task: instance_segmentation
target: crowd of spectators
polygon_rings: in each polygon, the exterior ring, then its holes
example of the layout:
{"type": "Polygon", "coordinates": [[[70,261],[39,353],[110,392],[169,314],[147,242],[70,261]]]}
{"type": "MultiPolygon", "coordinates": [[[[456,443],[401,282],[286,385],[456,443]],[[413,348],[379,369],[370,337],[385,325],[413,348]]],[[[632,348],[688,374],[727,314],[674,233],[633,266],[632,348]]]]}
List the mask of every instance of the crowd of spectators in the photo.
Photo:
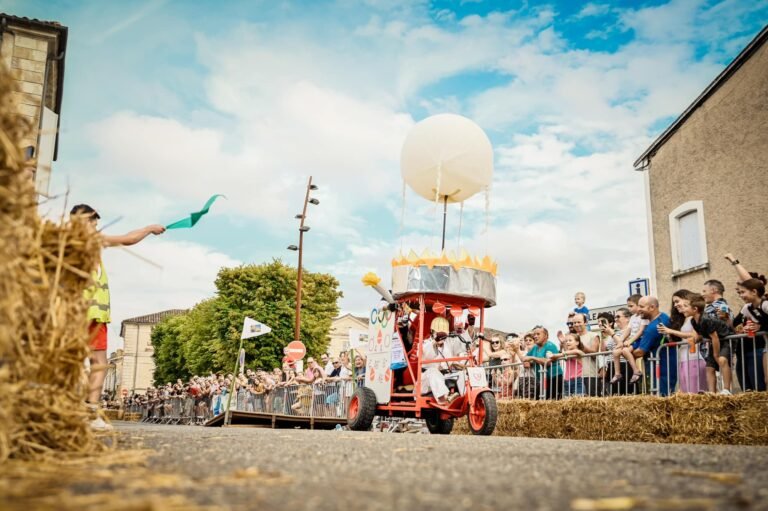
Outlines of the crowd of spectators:
{"type": "Polygon", "coordinates": [[[628,297],[626,306],[613,312],[601,312],[594,327],[589,326],[590,314],[584,293],[576,292],[574,309],[568,313],[565,328],[552,338],[547,328],[537,325],[522,335],[511,333],[504,339],[496,335],[488,342],[481,337],[477,343],[483,346],[490,386],[500,398],[556,399],[572,396],[599,396],[633,394],[651,392],[665,397],[675,392],[690,393],[718,392],[727,396],[733,392],[735,378],[741,391],[765,391],[768,386],[768,358],[765,335],[754,334],[768,331],[768,301],[765,294],[766,276],[748,272],[730,253],[725,257],[733,265],[737,275],[736,291],[745,304],[734,311],[724,298],[725,286],[721,281],[712,278],[703,282],[701,293],[683,289],[675,292],[668,312],[662,311],[657,297],[636,295],[628,297]]]}
{"type": "MultiPolygon", "coordinates": [[[[360,382],[364,379],[366,362],[364,356],[357,354],[352,362],[347,352],[336,358],[332,358],[327,354],[322,355],[319,362],[312,357],[308,357],[305,364],[284,357],[281,368],[265,369],[245,369],[239,374],[211,373],[207,376],[194,376],[185,382],[181,379],[155,387],[149,387],[144,395],[137,393],[123,399],[122,403],[108,395],[104,396],[104,408],[116,408],[122,405],[126,409],[141,409],[161,407],[166,416],[171,415],[173,403],[183,401],[194,409],[183,412],[187,417],[207,417],[219,414],[228,406],[230,392],[234,392],[232,399],[248,405],[240,405],[247,411],[265,410],[277,405],[272,398],[279,393],[273,390],[284,388],[290,390],[290,395],[303,397],[302,388],[318,387],[324,405],[332,406],[339,401],[339,391],[331,392],[327,389],[337,389],[341,383],[350,382],[353,378],[360,382]]],[[[293,398],[287,405],[295,412],[301,412],[306,400],[293,398]]],[[[312,395],[313,391],[309,390],[306,395],[312,395]]],[[[280,406],[284,405],[281,398],[280,406]]]]}

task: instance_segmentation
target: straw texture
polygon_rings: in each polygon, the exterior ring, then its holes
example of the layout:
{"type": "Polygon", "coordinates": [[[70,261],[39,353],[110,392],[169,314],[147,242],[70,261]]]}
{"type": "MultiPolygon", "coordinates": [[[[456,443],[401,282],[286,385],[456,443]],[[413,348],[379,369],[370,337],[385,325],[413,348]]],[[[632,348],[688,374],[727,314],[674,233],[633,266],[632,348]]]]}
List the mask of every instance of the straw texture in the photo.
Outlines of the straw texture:
{"type": "MultiPolygon", "coordinates": [[[[629,441],[665,443],[768,445],[768,393],[749,392],[732,396],[679,394],[666,398],[650,396],[628,396],[601,398],[577,398],[558,401],[539,401],[519,400],[498,402],[499,414],[495,435],[565,439],[629,441]]],[[[458,434],[470,434],[466,420],[456,421],[453,433],[458,434]]]]}
{"type": "Polygon", "coordinates": [[[18,143],[29,129],[26,119],[17,113],[11,97],[13,83],[5,71],[0,70],[0,390],[0,464],[10,459],[44,459],[54,454],[81,454],[103,451],[106,447],[89,429],[84,401],[86,389],[83,360],[88,356],[88,335],[83,292],[90,282],[89,273],[99,259],[100,244],[96,234],[83,222],[61,222],[55,223],[41,219],[37,212],[37,199],[31,173],[24,168],[22,150],[18,143]]]}

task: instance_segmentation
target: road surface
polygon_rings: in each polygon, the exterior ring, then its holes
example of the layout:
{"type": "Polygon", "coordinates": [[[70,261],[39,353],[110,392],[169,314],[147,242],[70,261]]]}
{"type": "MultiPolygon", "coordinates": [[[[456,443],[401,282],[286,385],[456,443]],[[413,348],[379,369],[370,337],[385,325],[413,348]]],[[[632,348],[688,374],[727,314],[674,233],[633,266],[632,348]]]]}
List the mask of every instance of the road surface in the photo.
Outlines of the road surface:
{"type": "Polygon", "coordinates": [[[297,510],[502,510],[561,510],[606,505],[577,499],[621,498],[611,505],[628,509],[768,509],[768,447],[674,445],[487,437],[238,428],[210,428],[117,423],[125,446],[150,448],[158,452],[148,461],[152,473],[174,473],[199,483],[183,491],[190,500],[201,505],[213,505],[228,509],[297,510]]]}

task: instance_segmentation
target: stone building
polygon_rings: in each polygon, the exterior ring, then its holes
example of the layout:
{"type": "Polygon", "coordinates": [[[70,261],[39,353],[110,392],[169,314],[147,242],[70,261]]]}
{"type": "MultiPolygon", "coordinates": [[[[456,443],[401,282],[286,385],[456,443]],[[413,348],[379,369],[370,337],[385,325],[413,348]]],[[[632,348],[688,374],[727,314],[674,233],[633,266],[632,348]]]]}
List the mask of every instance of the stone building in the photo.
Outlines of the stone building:
{"type": "Polygon", "coordinates": [[[749,270],[768,274],[768,222],[764,219],[768,206],[768,43],[768,27],[765,27],[695,100],[645,151],[634,164],[635,169],[644,173],[652,278],[652,293],[659,296],[665,309],[675,289],[701,290],[704,280],[719,279],[726,285],[726,299],[735,305],[741,304],[734,291],[736,274],[723,255],[731,251],[749,270]]]}
{"type": "Polygon", "coordinates": [[[342,351],[349,351],[349,328],[361,330],[368,332],[369,324],[368,318],[360,316],[355,316],[349,313],[340,316],[332,320],[331,328],[329,334],[330,339],[327,351],[331,357],[338,357],[342,351]]]}
{"type": "Polygon", "coordinates": [[[152,386],[155,366],[153,356],[154,350],[151,340],[151,333],[155,326],[166,317],[182,314],[185,310],[173,309],[127,319],[122,322],[120,334],[124,341],[122,360],[122,372],[115,377],[119,382],[117,390],[119,394],[123,388],[128,389],[129,393],[144,393],[148,387],[152,386]]]}
{"type": "Polygon", "coordinates": [[[108,366],[103,389],[106,392],[111,396],[115,396],[120,397],[123,388],[121,380],[123,373],[123,356],[124,354],[122,349],[117,349],[115,352],[111,353],[108,359],[108,366]]]}
{"type": "Polygon", "coordinates": [[[52,162],[56,160],[58,151],[58,132],[63,94],[64,70],[68,33],[68,29],[58,23],[14,16],[0,13],[0,60],[2,66],[11,71],[19,90],[14,95],[19,112],[28,119],[33,128],[28,138],[22,142],[25,148],[31,148],[30,157],[36,158],[37,164],[33,170],[38,194],[48,196],[52,162]]]}

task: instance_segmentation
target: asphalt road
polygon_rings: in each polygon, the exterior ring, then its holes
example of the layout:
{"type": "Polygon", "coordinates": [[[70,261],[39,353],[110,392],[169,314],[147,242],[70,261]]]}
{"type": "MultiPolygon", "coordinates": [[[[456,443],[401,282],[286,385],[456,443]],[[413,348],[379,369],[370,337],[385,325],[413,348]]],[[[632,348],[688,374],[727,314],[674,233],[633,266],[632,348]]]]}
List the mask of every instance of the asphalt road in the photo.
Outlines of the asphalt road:
{"type": "Polygon", "coordinates": [[[152,474],[171,473],[198,483],[185,486],[185,496],[197,504],[232,509],[287,510],[510,510],[634,509],[768,509],[768,447],[673,445],[487,437],[238,428],[210,428],[116,423],[125,446],[150,448],[158,452],[148,460],[152,474]],[[618,498],[611,503],[581,500],[618,498]]]}

